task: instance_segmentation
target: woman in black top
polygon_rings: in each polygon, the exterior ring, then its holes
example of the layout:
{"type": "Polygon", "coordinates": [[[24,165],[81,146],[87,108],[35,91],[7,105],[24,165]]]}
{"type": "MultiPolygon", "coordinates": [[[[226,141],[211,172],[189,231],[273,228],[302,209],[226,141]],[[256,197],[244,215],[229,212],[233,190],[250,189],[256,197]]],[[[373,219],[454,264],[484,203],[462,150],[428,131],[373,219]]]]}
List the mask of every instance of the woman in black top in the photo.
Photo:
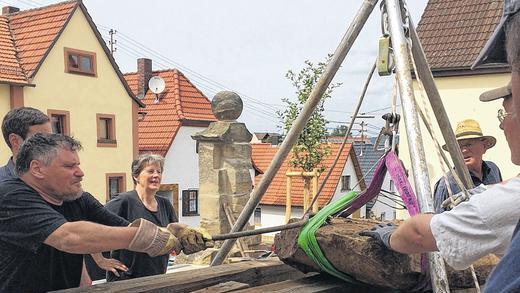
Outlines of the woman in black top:
{"type": "MultiPolygon", "coordinates": [[[[177,215],[173,209],[172,204],[168,199],[155,195],[160,187],[161,183],[164,160],[163,156],[152,154],[145,154],[138,157],[132,164],[132,178],[134,182],[135,189],[131,191],[119,194],[116,197],[106,204],[106,208],[120,216],[131,222],[137,219],[142,218],[152,222],[158,226],[165,227],[169,224],[178,221],[177,215]]],[[[119,260],[128,267],[128,271],[120,271],[118,276],[111,272],[107,272],[107,282],[147,276],[162,274],[166,272],[168,263],[169,255],[164,255],[155,257],[151,257],[144,253],[133,252],[126,250],[117,250],[111,252],[111,257],[119,260]]]]}

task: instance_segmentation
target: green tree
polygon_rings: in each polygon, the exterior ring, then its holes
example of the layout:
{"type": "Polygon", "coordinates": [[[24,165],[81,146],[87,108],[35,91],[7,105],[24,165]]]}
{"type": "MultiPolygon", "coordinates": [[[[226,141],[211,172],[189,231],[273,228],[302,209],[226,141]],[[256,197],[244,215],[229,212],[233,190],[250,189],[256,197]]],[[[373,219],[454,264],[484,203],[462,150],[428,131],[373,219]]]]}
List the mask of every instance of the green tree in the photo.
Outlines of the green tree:
{"type": "MultiPolygon", "coordinates": [[[[323,95],[315,110],[297,140],[291,152],[292,154],[290,162],[291,166],[310,172],[317,168],[320,173],[324,171],[324,167],[320,166],[322,160],[325,156],[329,155],[331,151],[329,146],[321,143],[327,134],[326,123],[323,113],[325,99],[330,98],[334,89],[341,85],[340,83],[331,83],[323,95]]],[[[282,129],[285,136],[289,131],[294,121],[301,111],[311,92],[317,82],[325,70],[326,64],[330,59],[332,55],[329,55],[324,62],[320,62],[315,64],[308,60],[305,61],[305,66],[300,72],[296,73],[290,70],[286,73],[286,77],[292,84],[295,88],[296,100],[294,101],[284,97],[282,100],[287,106],[284,111],[276,111],[282,123],[282,129]]]]}
{"type": "Polygon", "coordinates": [[[348,129],[349,128],[345,125],[340,125],[336,127],[331,131],[330,136],[335,137],[344,137],[348,129]]]}

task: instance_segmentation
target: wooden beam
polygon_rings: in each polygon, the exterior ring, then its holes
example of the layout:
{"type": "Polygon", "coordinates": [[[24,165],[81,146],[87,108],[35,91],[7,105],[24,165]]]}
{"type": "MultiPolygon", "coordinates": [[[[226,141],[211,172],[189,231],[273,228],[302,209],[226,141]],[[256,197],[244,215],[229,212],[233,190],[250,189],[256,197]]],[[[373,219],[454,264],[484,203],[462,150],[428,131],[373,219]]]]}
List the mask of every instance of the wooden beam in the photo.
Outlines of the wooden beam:
{"type": "Polygon", "coordinates": [[[320,274],[295,280],[291,280],[240,290],[233,292],[242,293],[261,293],[265,292],[288,293],[296,292],[301,293],[308,293],[341,292],[346,292],[367,293],[371,292],[386,293],[395,292],[395,290],[390,290],[381,288],[369,287],[362,285],[350,284],[325,274],[320,274]]]}
{"type": "Polygon", "coordinates": [[[236,282],[234,281],[229,281],[231,282],[226,282],[202,289],[191,292],[194,293],[204,293],[208,292],[215,293],[219,293],[236,292],[237,290],[249,288],[250,287],[248,284],[236,282]]]}
{"type": "Polygon", "coordinates": [[[218,284],[232,281],[247,284],[252,287],[288,280],[300,278],[304,277],[304,274],[284,264],[278,260],[265,260],[261,261],[248,261],[199,269],[184,271],[161,275],[140,278],[96,285],[88,287],[75,288],[57,291],[53,292],[70,293],[86,292],[123,293],[143,293],[147,292],[162,293],[171,293],[190,292],[213,286],[218,284]]]}
{"type": "MultiPolygon", "coordinates": [[[[318,174],[317,169],[314,169],[314,175],[312,178],[313,189],[312,190],[312,201],[317,196],[318,190],[318,174]]],[[[313,205],[312,208],[312,212],[317,214],[319,206],[318,204],[318,200],[316,200],[313,205]]]]}
{"type": "Polygon", "coordinates": [[[286,196],[286,202],[285,219],[285,223],[288,223],[289,219],[290,220],[292,212],[292,194],[291,196],[292,190],[292,178],[289,176],[287,176],[286,196]]]}
{"type": "Polygon", "coordinates": [[[315,175],[315,171],[311,172],[293,171],[292,172],[288,172],[287,171],[286,176],[291,177],[314,177],[315,175]]]}

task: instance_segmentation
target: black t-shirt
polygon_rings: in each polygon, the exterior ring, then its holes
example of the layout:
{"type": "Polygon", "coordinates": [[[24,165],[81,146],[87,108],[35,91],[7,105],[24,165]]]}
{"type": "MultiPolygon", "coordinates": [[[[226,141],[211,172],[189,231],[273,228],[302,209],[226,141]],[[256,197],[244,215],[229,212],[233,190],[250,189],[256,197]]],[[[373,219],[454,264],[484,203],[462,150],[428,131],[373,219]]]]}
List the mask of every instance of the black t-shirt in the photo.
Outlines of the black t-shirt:
{"type": "MultiPolygon", "coordinates": [[[[137,219],[142,218],[152,222],[157,225],[164,227],[173,222],[177,222],[178,220],[171,203],[165,198],[156,196],[158,207],[156,212],[149,211],[144,205],[138,196],[136,190],[119,194],[119,195],[106,204],[106,208],[131,222],[137,219]]],[[[166,272],[169,254],[155,257],[151,257],[145,253],[134,252],[126,250],[117,250],[111,252],[111,257],[119,260],[128,267],[128,272],[120,272],[120,277],[115,276],[112,272],[107,272],[107,281],[115,281],[154,275],[163,274],[166,272]]]]}
{"type": "Polygon", "coordinates": [[[49,235],[66,222],[81,221],[90,221],[112,226],[125,226],[129,224],[126,220],[108,211],[90,194],[85,192],[81,197],[73,201],[65,202],[60,206],[56,206],[47,202],[33,189],[19,179],[11,179],[0,184],[0,292],[43,292],[79,286],[82,267],[83,255],[67,253],[56,249],[43,243],[49,235]]]}

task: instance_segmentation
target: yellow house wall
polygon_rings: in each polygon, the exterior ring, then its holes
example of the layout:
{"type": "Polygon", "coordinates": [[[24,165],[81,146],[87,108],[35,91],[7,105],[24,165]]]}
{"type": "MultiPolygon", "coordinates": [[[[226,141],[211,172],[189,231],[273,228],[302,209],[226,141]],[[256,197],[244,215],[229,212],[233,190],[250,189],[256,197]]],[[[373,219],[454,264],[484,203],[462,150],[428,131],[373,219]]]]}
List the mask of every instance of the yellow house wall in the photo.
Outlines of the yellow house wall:
{"type": "MultiPolygon", "coordinates": [[[[498,128],[497,110],[502,106],[500,101],[496,101],[484,103],[479,101],[479,95],[484,91],[506,85],[510,78],[510,74],[491,74],[487,75],[436,78],[435,82],[439,91],[452,126],[454,129],[457,122],[469,118],[477,120],[480,124],[484,134],[494,136],[497,140],[497,144],[492,148],[487,151],[483,158],[494,162],[498,165],[505,180],[518,174],[520,168],[512,164],[510,160],[510,154],[508,146],[502,131],[498,128]]],[[[423,139],[431,185],[432,193],[434,184],[442,175],[442,171],[440,163],[436,153],[436,149],[432,139],[423,124],[421,130],[423,139]]],[[[407,137],[403,119],[401,119],[400,132],[400,157],[403,161],[406,167],[411,170],[411,163],[409,154],[407,137]]],[[[445,143],[435,120],[434,115],[430,107],[430,114],[435,131],[437,139],[441,145],[445,143]]],[[[419,105],[423,108],[421,93],[418,89],[417,82],[414,82],[415,96],[419,101],[419,105]]],[[[405,217],[406,212],[402,212],[398,211],[398,217],[405,217]]]]}
{"type": "MultiPolygon", "coordinates": [[[[1,118],[10,110],[10,86],[5,84],[0,84],[0,113],[2,113],[3,114],[1,118]]],[[[0,144],[0,166],[3,166],[8,159],[10,158],[11,154],[10,150],[7,146],[4,141],[3,136],[2,136],[0,144]]]]}
{"type": "Polygon", "coordinates": [[[85,174],[83,185],[84,189],[91,193],[104,204],[106,193],[106,173],[126,173],[126,186],[131,187],[132,183],[129,173],[130,165],[133,158],[132,139],[132,100],[127,93],[89,25],[81,10],[77,9],[66,28],[37,73],[33,81],[36,87],[24,89],[25,105],[37,108],[46,113],[50,109],[70,111],[70,134],[82,142],[83,149],[80,153],[81,166],[85,174]],[[64,47],[88,51],[96,53],[97,65],[97,77],[66,73],[64,61],[64,47]],[[96,113],[109,114],[115,115],[115,119],[117,147],[97,147],[97,136],[96,113]]]}

